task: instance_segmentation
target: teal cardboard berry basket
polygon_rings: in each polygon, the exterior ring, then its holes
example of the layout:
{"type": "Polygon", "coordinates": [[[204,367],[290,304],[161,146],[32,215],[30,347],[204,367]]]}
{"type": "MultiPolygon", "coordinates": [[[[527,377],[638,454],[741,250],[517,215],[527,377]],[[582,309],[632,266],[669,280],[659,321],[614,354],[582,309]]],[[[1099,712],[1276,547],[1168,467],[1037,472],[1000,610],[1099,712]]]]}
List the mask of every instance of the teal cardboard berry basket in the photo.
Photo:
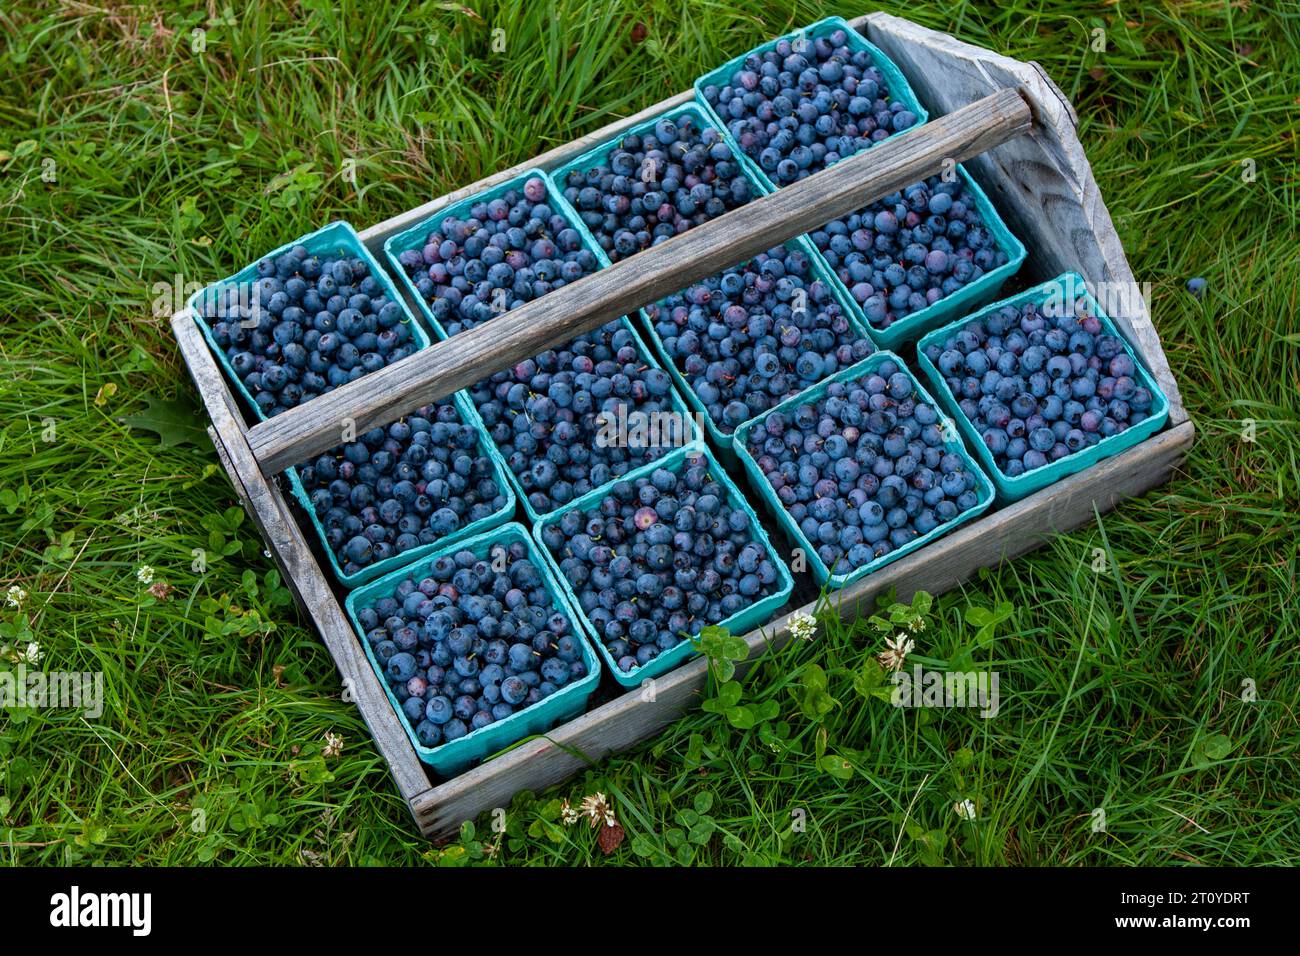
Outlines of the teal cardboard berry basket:
{"type": "Polygon", "coordinates": [[[943,405],[956,422],[968,444],[994,482],[999,503],[1015,501],[1142,442],[1163,427],[1169,415],[1168,399],[1131,345],[1088,290],[1082,277],[1076,273],[1065,273],[1059,277],[987,306],[972,314],[931,332],[917,344],[918,361],[943,405]],[[1009,477],[999,468],[975,426],[961,410],[945,379],[925,352],[930,345],[940,345],[947,336],[1006,306],[1019,307],[1029,303],[1044,304],[1050,301],[1063,301],[1081,297],[1101,322],[1104,331],[1119,338],[1135,365],[1137,378],[1153,397],[1152,410],[1145,420],[1126,430],[1017,477],[1009,477]]]}
{"type": "Polygon", "coordinates": [[[994,499],[994,486],[962,444],[944,411],[896,354],[882,350],[796,395],[740,427],[736,434],[736,451],[748,476],[751,487],[761,496],[769,511],[782,527],[796,547],[803,550],[819,586],[834,590],[847,586],[977,517],[990,507],[994,499]],[[944,448],[958,456],[975,477],[977,497],[975,506],[902,546],[860,567],[839,572],[825,564],[816,549],[775,494],[748,447],[748,437],[774,412],[789,413],[801,405],[812,403],[823,397],[832,383],[853,381],[876,370],[884,361],[893,361],[912,381],[919,396],[936,409],[940,416],[938,424],[945,434],[944,448]]]}
{"type": "Polygon", "coordinates": [[[214,353],[224,373],[235,387],[237,393],[247,404],[258,421],[266,421],[268,417],[256,403],[240,378],[235,372],[225,351],[219,347],[200,307],[205,297],[214,295],[226,287],[241,283],[252,283],[258,279],[257,262],[285,254],[299,244],[315,255],[348,256],[364,261],[390,301],[397,303],[402,309],[402,322],[408,324],[417,349],[426,347],[431,341],[428,334],[412,316],[388,273],[368,250],[351,225],[343,221],[337,221],[272,251],[224,280],[214,283],[194,294],[187,302],[207,343],[214,353]]]}
{"type": "Polygon", "coordinates": [[[333,549],[329,546],[325,530],[311,503],[297,467],[287,469],[291,493],[305,511],[319,539],[335,578],[346,588],[354,588],[394,570],[415,562],[424,556],[508,522],[515,514],[516,500],[513,484],[508,477],[509,470],[492,442],[488,440],[467,396],[462,392],[456,392],[451,400],[462,423],[471,426],[476,432],[479,451],[491,460],[494,479],[505,497],[503,506],[486,517],[470,522],[456,531],[432,543],[420,546],[371,564],[350,575],[345,574],[333,549]]]}
{"type": "MultiPolygon", "coordinates": [[[[723,486],[733,507],[740,507],[749,518],[755,541],[761,544],[777,573],[776,590],[729,617],[716,623],[736,634],[743,634],[768,623],[788,600],[793,590],[793,579],[786,565],[773,547],[757,516],[737,487],[704,444],[676,450],[665,459],[648,465],[628,474],[623,480],[634,481],[649,476],[656,468],[665,468],[677,474],[699,455],[705,459],[712,479],[723,486]]],[[[534,524],[533,535],[555,578],[559,581],[569,605],[578,616],[584,631],[599,650],[615,680],[624,687],[636,687],[643,681],[665,673],[696,653],[694,643],[687,638],[646,664],[625,672],[620,669],[586,615],[581,612],[581,604],[570,583],[560,570],[558,560],[545,545],[542,531],[549,525],[556,523],[563,511],[534,524]]],[[[609,490],[599,489],[581,497],[565,510],[593,511],[609,490]]]]}
{"type": "MultiPolygon", "coordinates": [[[[663,443],[653,446],[662,449],[670,449],[695,445],[702,440],[696,417],[675,386],[669,393],[670,412],[644,413],[649,417],[671,414],[671,419],[654,418],[658,424],[647,425],[647,436],[656,429],[663,443]]],[[[547,512],[539,512],[531,502],[520,478],[509,466],[490,437],[488,428],[466,389],[466,406],[470,419],[501,462],[508,482],[531,523],[570,510],[572,502],[554,508],[547,512]]],[[[646,366],[660,367],[628,319],[624,318],[617,321],[631,332],[639,355],[646,366]]],[[[601,492],[617,481],[625,479],[626,475],[613,478],[592,490],[601,492]]],[[[666,458],[669,452],[662,453],[656,458],[637,467],[656,464],[666,458]]],[[[629,414],[635,413],[636,409],[629,409],[629,414]]]]}
{"type": "MultiPolygon", "coordinates": [[[[667,352],[647,309],[641,309],[640,314],[643,327],[662,365],[669,373],[690,406],[699,416],[723,463],[729,466],[739,464],[733,448],[733,433],[724,432],[720,425],[711,418],[706,407],[667,352]]],[[[856,334],[872,343],[874,349],[878,347],[878,342],[861,318],[861,311],[807,236],[801,236],[785,244],[786,249],[801,251],[808,257],[814,279],[825,283],[856,334]]],[[[743,267],[744,262],[733,268],[743,267]]]]}
{"type": "MultiPolygon", "coordinates": [[[[548,202],[580,236],[584,246],[596,256],[599,269],[608,265],[609,261],[570,205],[564,201],[559,189],[549,175],[539,170],[529,170],[504,183],[455,203],[431,217],[389,238],[384,245],[385,254],[392,268],[399,276],[439,340],[444,340],[450,337],[444,325],[436,318],[399,262],[398,257],[404,251],[423,247],[427,235],[448,217],[465,218],[473,205],[500,197],[511,191],[520,192],[528,179],[541,178],[547,185],[548,202]]],[[[680,424],[681,445],[694,444],[700,437],[694,415],[675,387],[669,394],[669,402],[680,424]]],[[[545,517],[532,504],[519,478],[501,457],[493,442],[489,441],[502,463],[508,479],[531,523],[545,517]]],[[[660,367],[633,324],[626,316],[618,320],[631,334],[639,354],[647,366],[660,367]]],[[[472,421],[483,435],[487,436],[487,429],[471,399],[467,403],[472,421]]],[[[567,504],[547,514],[567,510],[567,504]]]]}
{"type": "Polygon", "coordinates": [[[389,574],[352,592],[345,601],[345,609],[364,651],[420,760],[445,777],[453,776],[478,761],[531,736],[543,734],[557,724],[570,719],[582,712],[599,682],[600,664],[551,572],[551,566],[522,525],[511,523],[440,549],[418,562],[389,574]],[[538,567],[547,591],[552,595],[558,610],[565,614],[582,650],[587,675],[561,688],[551,695],[485,727],[473,730],[464,737],[429,748],[420,743],[393,692],[358,619],[358,611],[393,593],[398,583],[408,577],[420,577],[427,573],[437,558],[467,549],[480,558],[487,557],[496,545],[507,546],[513,543],[524,543],[529,559],[538,567]]]}
{"type": "Polygon", "coordinates": [[[538,178],[546,184],[547,204],[567,222],[578,234],[587,248],[593,251],[601,265],[605,264],[598,253],[592,248],[592,240],[575,212],[565,201],[549,174],[540,169],[530,169],[502,183],[466,197],[439,210],[427,218],[389,237],[383,244],[383,249],[390,268],[414,301],[422,316],[439,340],[444,340],[450,337],[442,323],[436,318],[399,261],[400,254],[405,251],[423,248],[429,234],[437,230],[446,218],[467,219],[474,204],[489,202],[511,192],[521,194],[527,180],[538,178]]]}
{"type": "MultiPolygon", "coordinates": [[[[860,305],[849,295],[856,315],[883,349],[893,350],[950,321],[956,316],[965,315],[995,298],[1007,280],[1019,270],[1026,257],[1026,248],[1009,229],[984,191],[962,166],[958,165],[956,170],[963,183],[965,195],[970,196],[998,250],[1008,255],[1007,262],[990,270],[957,291],[914,313],[897,319],[886,328],[880,328],[870,322],[860,305]]],[[[843,285],[838,275],[827,263],[835,284],[843,285]]]]}
{"type": "MultiPolygon", "coordinates": [[[[883,76],[890,92],[890,99],[900,100],[918,119],[913,129],[928,121],[928,113],[920,103],[903,73],[885,54],[855,30],[842,17],[834,16],[817,22],[801,30],[792,32],[756,47],[730,60],[696,80],[694,84],[695,97],[701,108],[723,131],[734,148],[757,178],[764,184],[769,192],[779,188],[756,161],[742,151],[723,119],[706,99],[703,92],[705,86],[728,86],[733,74],[742,68],[746,59],[752,55],[760,55],[774,49],[778,42],[804,37],[815,40],[837,30],[844,30],[847,35],[847,46],[853,51],[866,51],[883,76]]],[[[901,134],[897,132],[890,135],[887,139],[901,134]]]]}
{"type": "MultiPolygon", "coordinates": [[[[732,151],[751,190],[751,198],[757,198],[771,191],[770,183],[766,178],[755,175],[753,166],[724,128],[720,126],[713,112],[692,101],[630,128],[598,146],[585,152],[552,173],[554,183],[562,191],[570,172],[583,172],[605,161],[616,146],[628,136],[645,134],[652,131],[656,123],[664,119],[676,119],[688,115],[702,127],[715,129],[732,151]]],[[[589,241],[589,245],[607,267],[613,262],[578,214],[578,223],[589,241]]]]}

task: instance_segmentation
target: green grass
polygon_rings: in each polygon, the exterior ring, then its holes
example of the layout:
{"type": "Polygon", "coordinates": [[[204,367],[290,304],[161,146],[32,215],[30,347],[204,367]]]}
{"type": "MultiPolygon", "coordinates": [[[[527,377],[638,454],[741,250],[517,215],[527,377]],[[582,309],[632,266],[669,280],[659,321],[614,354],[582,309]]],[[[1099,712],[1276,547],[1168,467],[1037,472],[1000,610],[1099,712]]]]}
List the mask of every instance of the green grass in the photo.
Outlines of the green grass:
{"type": "MultiPolygon", "coordinates": [[[[476,857],[491,826],[441,852],[419,838],[325,651],[277,585],[251,522],[234,525],[234,496],[207,443],[170,445],[120,422],[155,399],[177,399],[191,424],[201,419],[154,283],[210,281],[334,217],[365,226],[685,89],[696,75],[773,34],[855,6],[805,3],[472,4],[269,3],[213,20],[195,4],[101,5],[24,2],[0,10],[0,584],[28,592],[22,613],[0,606],[0,645],[39,641],[45,669],[103,671],[106,713],[96,722],[59,710],[0,714],[0,860],[10,863],[415,863],[476,857]],[[149,598],[135,572],[147,563],[175,592],[149,598]],[[321,756],[327,733],[344,738],[340,756],[321,756]],[[207,572],[192,571],[193,548],[208,550],[207,572]],[[193,52],[191,30],[202,27],[207,50],[193,52]]],[[[940,601],[916,654],[947,661],[970,638],[963,608],[1007,600],[1016,610],[974,660],[1001,674],[1001,713],[900,711],[855,693],[850,675],[880,643],[872,630],[825,623],[815,641],[790,647],[753,672],[745,699],[777,702],[779,732],[760,736],[698,711],[646,744],[510,811],[494,859],[519,864],[664,861],[859,864],[1300,864],[1300,686],[1294,609],[1300,517],[1298,163],[1300,18],[1282,2],[1016,3],[981,6],[916,0],[896,12],[1046,68],[1077,106],[1083,142],[1140,282],[1152,282],[1154,316],[1199,436],[1184,469],[1167,485],[940,601]],[[606,859],[591,829],[550,824],[558,798],[606,792],[630,839],[606,859]],[[836,705],[816,721],[804,715],[788,687],[822,666],[836,705]],[[818,736],[850,763],[846,781],[819,768],[818,736]],[[1192,274],[1210,281],[1202,303],[1182,290],[1192,274]],[[959,798],[977,804],[974,824],[952,812],[959,798]],[[1107,31],[1104,54],[1089,48],[1095,27],[1107,31]],[[1107,830],[1091,831],[1098,806],[1107,830]],[[1108,570],[1091,570],[1099,547],[1108,570]]]]}

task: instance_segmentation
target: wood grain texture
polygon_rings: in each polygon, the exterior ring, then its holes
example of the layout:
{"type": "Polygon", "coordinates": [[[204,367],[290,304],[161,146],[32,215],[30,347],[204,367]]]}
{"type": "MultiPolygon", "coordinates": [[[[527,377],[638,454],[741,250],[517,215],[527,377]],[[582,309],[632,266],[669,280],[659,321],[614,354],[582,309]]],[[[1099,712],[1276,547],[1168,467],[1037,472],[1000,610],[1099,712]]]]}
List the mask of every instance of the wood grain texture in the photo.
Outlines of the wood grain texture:
{"type": "Polygon", "coordinates": [[[812,177],[770,194],[528,303],[492,321],[466,331],[252,427],[247,440],[264,473],[273,474],[338,445],[345,421],[353,424],[357,434],[382,425],[496,372],[650,303],[941,170],[944,159],[965,160],[1029,129],[1030,109],[1015,89],[1005,89],[846,159],[812,177]]]}
{"type": "MultiPolygon", "coordinates": [[[[830,596],[831,605],[846,622],[870,611],[875,596],[895,586],[905,601],[918,589],[940,595],[967,580],[981,567],[992,567],[1038,547],[1052,535],[1086,525],[1124,499],[1164,483],[1183,460],[1195,431],[1190,421],[1166,431],[1129,450],[978,520],[830,596]]],[[[706,664],[698,658],[655,680],[653,699],[637,688],[553,730],[547,738],[534,740],[473,769],[411,801],[412,812],[423,833],[434,838],[454,835],[461,822],[498,807],[506,807],[516,791],[551,786],[602,758],[644,740],[698,704],[705,686],[706,664]]],[[[752,660],[770,643],[779,647],[789,639],[788,621],[792,614],[815,610],[812,603],[746,635],[752,660]]]]}
{"type": "Polygon", "coordinates": [[[213,423],[209,430],[231,481],[280,568],[283,579],[323,639],[380,752],[390,768],[401,792],[407,800],[430,789],[429,779],[339,603],[278,487],[264,478],[248,446],[245,427],[219,369],[189,309],[173,316],[172,326],[182,355],[213,423]]]}
{"type": "Polygon", "coordinates": [[[1076,132],[1077,116],[1066,98],[1038,64],[1024,63],[882,12],[864,17],[866,34],[904,71],[922,103],[933,112],[944,113],[963,107],[997,89],[1018,86],[1034,108],[1034,127],[1030,134],[1013,139],[965,163],[1029,251],[1027,271],[1041,282],[1071,270],[1082,275],[1133,344],[1170,400],[1170,423],[1175,425],[1187,420],[1187,413],[1144,299],[1128,292],[1138,287],[1076,132]],[[1108,295],[1101,285],[1122,291],[1108,295]]]}

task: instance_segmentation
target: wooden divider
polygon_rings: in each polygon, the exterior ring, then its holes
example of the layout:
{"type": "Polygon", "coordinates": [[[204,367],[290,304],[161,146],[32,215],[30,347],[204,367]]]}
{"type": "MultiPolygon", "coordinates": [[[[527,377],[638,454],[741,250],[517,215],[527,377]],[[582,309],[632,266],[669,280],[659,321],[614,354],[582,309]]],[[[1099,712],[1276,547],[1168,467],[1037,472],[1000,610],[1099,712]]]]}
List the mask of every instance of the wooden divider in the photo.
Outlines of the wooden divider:
{"type": "Polygon", "coordinates": [[[247,441],[264,474],[274,474],[338,445],[345,423],[357,434],[385,424],[500,370],[655,301],[913,183],[941,172],[946,161],[963,161],[1030,129],[1031,109],[1015,89],[1002,89],[961,109],[880,143],[823,171],[560,288],[501,317],[461,333],[252,427],[247,441]]]}

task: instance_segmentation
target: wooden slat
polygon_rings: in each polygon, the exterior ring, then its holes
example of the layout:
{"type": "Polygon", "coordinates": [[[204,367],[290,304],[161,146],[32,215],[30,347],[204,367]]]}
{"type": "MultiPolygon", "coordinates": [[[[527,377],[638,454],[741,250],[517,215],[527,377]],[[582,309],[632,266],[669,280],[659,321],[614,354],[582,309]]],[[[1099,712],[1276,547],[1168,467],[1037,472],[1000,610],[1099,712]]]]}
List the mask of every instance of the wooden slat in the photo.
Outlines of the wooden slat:
{"type": "MultiPolygon", "coordinates": [[[[1009,226],[1030,252],[1027,270],[1043,281],[1068,271],[1079,272],[1091,286],[1106,284],[1124,291],[1138,287],[1076,131],[1077,117],[1068,101],[1037,64],[1024,63],[882,12],[866,16],[865,33],[904,70],[922,103],[934,112],[954,111],[1002,87],[1017,86],[1034,107],[1034,130],[971,159],[966,165],[983,186],[1009,226]]],[[[1170,400],[1170,423],[1176,425],[1188,419],[1181,396],[1145,302],[1137,295],[1122,296],[1124,308],[1116,308],[1117,298],[1098,296],[1138,351],[1170,400]]]]}
{"type": "Polygon", "coordinates": [[[249,444],[264,473],[273,474],[337,445],[345,423],[351,423],[358,433],[386,424],[416,408],[465,387],[494,372],[652,302],[940,170],[945,160],[963,161],[1029,129],[1029,106],[1014,89],[1005,89],[844,160],[830,168],[537,299],[493,321],[464,332],[257,425],[249,431],[249,444]]]}
{"type": "Polygon", "coordinates": [[[186,363],[214,426],[208,430],[238,494],[279,565],[285,581],[323,639],[380,752],[390,768],[402,794],[409,800],[429,789],[430,781],[359,643],[353,629],[277,486],[264,479],[248,446],[245,427],[219,369],[189,309],[173,316],[172,327],[186,363]]]}
{"type": "MultiPolygon", "coordinates": [[[[830,596],[831,604],[846,623],[869,611],[875,596],[895,586],[905,601],[918,589],[939,595],[961,584],[982,567],[992,567],[1036,548],[1053,535],[1089,524],[1097,513],[1106,513],[1123,499],[1162,484],[1183,459],[1195,436],[1192,423],[1184,423],[1116,456],[990,514],[830,596]]],[[[548,738],[534,740],[462,774],[412,801],[412,811],[424,834],[435,838],[452,835],[463,821],[507,804],[518,789],[537,789],[556,784],[595,761],[644,740],[697,705],[705,686],[706,664],[698,658],[655,680],[653,701],[636,688],[552,731],[548,738]]],[[[788,616],[745,636],[753,659],[770,642],[780,647],[789,639],[788,616]]],[[[798,610],[812,613],[814,603],[798,610]]]]}

